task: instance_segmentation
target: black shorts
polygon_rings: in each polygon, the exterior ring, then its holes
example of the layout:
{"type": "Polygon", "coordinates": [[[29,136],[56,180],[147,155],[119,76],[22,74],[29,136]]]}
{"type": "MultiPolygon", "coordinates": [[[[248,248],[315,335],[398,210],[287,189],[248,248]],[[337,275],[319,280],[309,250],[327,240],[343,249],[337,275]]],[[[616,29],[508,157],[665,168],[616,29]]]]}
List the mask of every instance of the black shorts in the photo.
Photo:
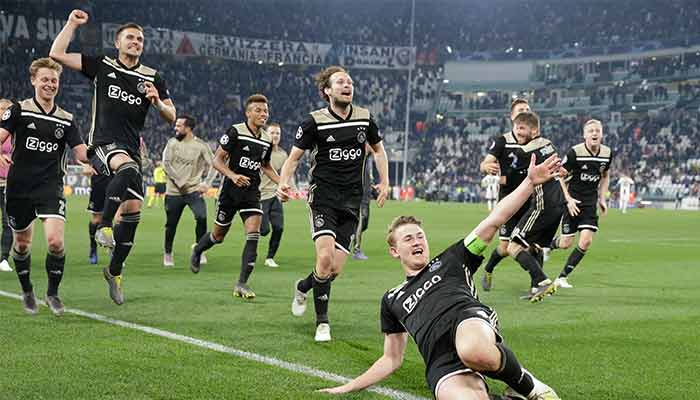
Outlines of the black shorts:
{"type": "Polygon", "coordinates": [[[100,214],[103,213],[107,186],[111,181],[111,176],[101,175],[92,175],[90,182],[90,192],[89,203],[87,208],[88,212],[100,214]]]}
{"type": "Polygon", "coordinates": [[[586,229],[594,232],[598,232],[598,224],[597,205],[591,206],[579,206],[580,213],[574,217],[569,214],[568,209],[564,214],[561,223],[561,236],[571,236],[576,234],[576,232],[586,229]]]}
{"type": "Polygon", "coordinates": [[[462,322],[469,320],[478,319],[483,321],[491,327],[496,337],[496,341],[500,343],[503,339],[500,334],[498,326],[498,317],[495,311],[484,305],[465,308],[451,314],[455,316],[448,323],[450,326],[443,335],[433,342],[430,351],[431,359],[426,361],[426,379],[428,385],[435,397],[440,386],[447,378],[457,375],[466,374],[475,374],[483,379],[482,375],[466,366],[462,362],[457,353],[455,342],[457,329],[462,322]]]}
{"type": "Polygon", "coordinates": [[[500,227],[499,234],[499,239],[506,241],[510,240],[513,231],[522,217],[528,211],[529,207],[529,203],[527,203],[521,207],[505,224],[500,227]]]}
{"type": "Polygon", "coordinates": [[[222,186],[217,203],[216,216],[215,223],[220,226],[230,226],[237,211],[244,222],[249,216],[257,214],[263,215],[260,199],[260,192],[256,189],[244,191],[223,187],[222,186]]]}
{"type": "Polygon", "coordinates": [[[321,236],[329,235],[335,237],[335,247],[349,255],[350,253],[349,248],[356,232],[359,221],[359,210],[355,210],[343,208],[336,208],[319,205],[310,205],[310,219],[312,238],[314,241],[321,236]]]}
{"type": "Polygon", "coordinates": [[[16,198],[8,197],[6,200],[6,208],[9,224],[13,231],[20,232],[27,230],[36,218],[44,219],[49,218],[56,218],[65,221],[66,205],[66,201],[63,197],[43,198],[16,198]]]}
{"type": "Polygon", "coordinates": [[[511,236],[511,240],[525,247],[533,245],[538,245],[541,247],[549,247],[555,235],[564,212],[566,208],[562,205],[550,205],[539,211],[536,207],[531,206],[522,217],[513,231],[511,236]]]}
{"type": "Polygon", "coordinates": [[[166,184],[164,183],[155,183],[154,185],[154,189],[156,194],[164,194],[166,191],[166,184]]]}
{"type": "MultiPolygon", "coordinates": [[[[109,167],[109,161],[111,157],[117,154],[124,154],[130,157],[138,166],[140,173],[142,173],[142,168],[140,154],[131,150],[126,146],[120,144],[113,143],[93,146],[88,149],[88,157],[91,165],[99,175],[111,177],[113,174],[109,167]]],[[[136,185],[127,188],[127,194],[124,200],[138,200],[143,201],[144,196],[144,192],[142,176],[139,174],[141,181],[136,185]]]]}

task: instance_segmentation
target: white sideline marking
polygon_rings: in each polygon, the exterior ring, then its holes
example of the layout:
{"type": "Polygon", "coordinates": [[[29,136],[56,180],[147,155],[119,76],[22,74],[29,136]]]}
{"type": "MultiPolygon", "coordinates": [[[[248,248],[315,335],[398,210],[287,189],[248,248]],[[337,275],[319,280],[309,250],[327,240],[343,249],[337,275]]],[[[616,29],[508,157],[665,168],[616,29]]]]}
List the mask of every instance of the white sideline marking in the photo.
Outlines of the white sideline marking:
{"type": "MultiPolygon", "coordinates": [[[[284,361],[276,358],[236,349],[231,347],[155,328],[111,318],[77,309],[65,308],[65,312],[102,322],[146,333],[189,344],[217,352],[224,353],[294,372],[342,384],[349,382],[349,378],[303,365],[284,361]]],[[[404,392],[379,386],[374,386],[366,390],[397,400],[426,400],[428,399],[404,392]]],[[[0,290],[0,296],[22,300],[20,295],[0,290]]],[[[45,305],[43,301],[37,299],[40,304],[45,305]]]]}

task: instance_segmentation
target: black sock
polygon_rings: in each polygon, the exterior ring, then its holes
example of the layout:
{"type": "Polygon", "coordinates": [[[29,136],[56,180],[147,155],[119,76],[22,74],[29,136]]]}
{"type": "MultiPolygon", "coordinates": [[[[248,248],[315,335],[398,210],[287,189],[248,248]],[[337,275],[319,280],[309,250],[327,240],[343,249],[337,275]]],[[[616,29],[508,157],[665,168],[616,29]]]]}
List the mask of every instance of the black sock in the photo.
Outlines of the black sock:
{"type": "Polygon", "coordinates": [[[272,259],[274,258],[278,249],[280,244],[283,231],[282,229],[276,230],[273,229],[272,232],[269,244],[267,258],[272,259]]]}
{"type": "Polygon", "coordinates": [[[499,370],[494,372],[483,372],[487,377],[501,381],[505,383],[521,395],[527,397],[532,391],[534,387],[534,383],[531,376],[523,370],[514,353],[503,343],[497,343],[496,345],[501,354],[501,366],[499,370]]]}
{"type": "Polygon", "coordinates": [[[533,246],[534,247],[531,247],[530,251],[533,256],[537,261],[541,268],[543,269],[544,265],[544,252],[540,249],[533,246]]]}
{"type": "Polygon", "coordinates": [[[23,292],[31,292],[33,288],[30,278],[31,262],[31,252],[20,253],[13,249],[12,256],[15,266],[16,273],[20,282],[23,292]]]}
{"type": "Polygon", "coordinates": [[[559,237],[554,237],[551,243],[550,244],[550,249],[554,250],[559,248],[559,237]]]}
{"type": "Polygon", "coordinates": [[[516,261],[530,274],[531,278],[531,287],[537,287],[539,283],[547,279],[548,279],[542,270],[536,259],[526,250],[521,250],[516,257],[516,261]]]}
{"type": "Polygon", "coordinates": [[[62,251],[60,254],[53,254],[49,252],[46,257],[45,265],[48,278],[48,283],[47,296],[56,296],[58,293],[58,288],[61,282],[64,273],[65,255],[62,251]]]}
{"type": "Polygon", "coordinates": [[[95,240],[95,234],[97,230],[98,225],[91,222],[89,224],[89,228],[90,248],[91,252],[92,252],[96,251],[97,245],[96,241],[95,240]]]}
{"type": "Polygon", "coordinates": [[[194,249],[196,253],[200,254],[209,249],[215,245],[221,243],[215,240],[210,232],[203,235],[199,240],[197,244],[194,249]]]}
{"type": "Polygon", "coordinates": [[[113,233],[115,242],[115,246],[109,266],[109,271],[111,275],[116,276],[121,275],[124,262],[132,248],[137,227],[140,220],[140,212],[134,213],[122,214],[120,223],[114,226],[114,230],[113,233]]]}
{"type": "Polygon", "coordinates": [[[327,323],[329,322],[328,315],[328,305],[330,297],[331,287],[331,280],[318,278],[314,273],[313,280],[313,290],[314,304],[316,312],[316,324],[327,323]]]}
{"type": "Polygon", "coordinates": [[[239,277],[239,284],[246,284],[254,268],[257,255],[257,249],[260,233],[258,232],[247,233],[247,239],[242,253],[241,262],[241,271],[239,277]]]}
{"type": "Polygon", "coordinates": [[[314,280],[314,272],[312,271],[307,277],[300,281],[298,285],[297,284],[297,289],[302,292],[305,293],[312,289],[314,280]]]}
{"type": "Polygon", "coordinates": [[[485,267],[485,271],[489,273],[492,273],[497,265],[505,256],[504,256],[499,253],[497,248],[493,250],[493,251],[485,267]]]}
{"type": "Polygon", "coordinates": [[[560,274],[560,277],[567,277],[575,268],[580,262],[587,252],[583,250],[577,246],[572,252],[569,257],[564,268],[560,274]]]}
{"type": "Polygon", "coordinates": [[[132,161],[121,165],[114,174],[106,189],[106,196],[102,219],[100,226],[111,226],[117,210],[128,194],[128,188],[140,186],[141,174],[138,165],[132,161]]]}

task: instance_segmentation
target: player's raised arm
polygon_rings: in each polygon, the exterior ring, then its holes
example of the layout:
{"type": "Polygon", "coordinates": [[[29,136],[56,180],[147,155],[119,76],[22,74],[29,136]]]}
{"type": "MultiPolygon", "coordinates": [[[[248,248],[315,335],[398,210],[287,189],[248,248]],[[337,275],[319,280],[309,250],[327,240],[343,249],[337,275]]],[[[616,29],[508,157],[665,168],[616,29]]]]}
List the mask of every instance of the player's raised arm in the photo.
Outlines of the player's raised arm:
{"type": "Polygon", "coordinates": [[[532,156],[528,170],[528,175],[522,183],[512,192],[500,201],[486,219],[485,219],[476,227],[472,233],[481,239],[483,242],[488,243],[498,231],[499,227],[505,223],[530,197],[536,185],[544,183],[556,176],[560,167],[560,160],[555,153],[539,165],[535,165],[535,155],[532,156]]]}
{"type": "Polygon", "coordinates": [[[49,57],[67,67],[77,71],[82,71],[82,55],[79,53],[66,53],[66,52],[76,30],[80,26],[88,22],[88,14],[84,11],[76,9],[71,12],[66,23],[54,40],[49,53],[49,57]]]}
{"type": "Polygon", "coordinates": [[[388,159],[385,149],[381,141],[370,146],[372,149],[374,156],[374,160],[379,173],[380,181],[377,185],[373,185],[373,187],[377,192],[377,205],[382,208],[384,203],[387,198],[388,198],[390,189],[389,186],[388,159]]]}
{"type": "Polygon", "coordinates": [[[384,349],[383,355],[365,372],[351,381],[343,385],[331,388],[323,389],[318,391],[333,394],[339,394],[362,390],[379,382],[388,377],[402,365],[408,334],[404,332],[403,333],[385,334],[384,349]]]}
{"type": "Polygon", "coordinates": [[[299,161],[306,150],[293,146],[288,157],[285,161],[281,169],[279,182],[277,190],[277,195],[281,201],[287,201],[289,198],[289,192],[291,189],[290,182],[297,168],[299,161]]]}

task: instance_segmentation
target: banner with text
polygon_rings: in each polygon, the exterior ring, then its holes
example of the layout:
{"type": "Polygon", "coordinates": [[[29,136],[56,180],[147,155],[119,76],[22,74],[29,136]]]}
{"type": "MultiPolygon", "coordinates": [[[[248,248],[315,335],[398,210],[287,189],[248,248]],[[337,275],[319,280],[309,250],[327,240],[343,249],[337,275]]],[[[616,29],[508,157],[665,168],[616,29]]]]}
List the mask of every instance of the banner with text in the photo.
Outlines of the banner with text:
{"type": "Polygon", "coordinates": [[[342,45],[338,50],[339,58],[341,65],[351,68],[382,69],[409,69],[414,68],[416,59],[415,54],[415,48],[409,47],[376,46],[364,45],[342,45]]]}
{"type": "MultiPolygon", "coordinates": [[[[278,40],[253,39],[230,36],[178,31],[160,28],[144,27],[145,44],[144,53],[149,54],[161,54],[183,56],[197,56],[229,59],[248,62],[278,63],[308,65],[322,65],[327,63],[326,59],[331,49],[331,44],[314,43],[278,40]]],[[[114,47],[114,35],[119,24],[103,23],[103,48],[110,49],[114,47]]]]}
{"type": "Polygon", "coordinates": [[[53,40],[65,23],[66,18],[56,18],[45,16],[27,16],[20,14],[16,14],[3,10],[5,12],[0,12],[0,41],[16,39],[25,39],[35,41],[46,41],[53,40]]]}

